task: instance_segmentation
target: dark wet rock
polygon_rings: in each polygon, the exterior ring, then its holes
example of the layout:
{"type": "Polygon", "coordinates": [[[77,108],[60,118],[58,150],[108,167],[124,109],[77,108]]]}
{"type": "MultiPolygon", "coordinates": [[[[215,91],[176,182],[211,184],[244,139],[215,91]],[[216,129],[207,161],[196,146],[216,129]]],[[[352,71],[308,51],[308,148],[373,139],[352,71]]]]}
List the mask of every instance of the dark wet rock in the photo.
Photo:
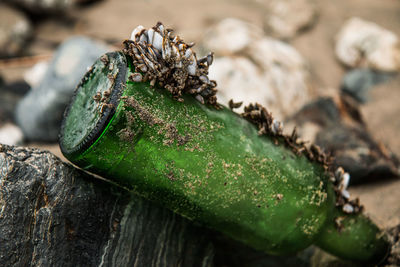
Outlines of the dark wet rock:
{"type": "Polygon", "coordinates": [[[65,108],[69,102],[75,88],[93,62],[107,50],[105,46],[90,39],[82,37],[74,37],[64,42],[59,48],[51,61],[43,79],[37,87],[31,89],[31,90],[18,105],[16,111],[16,119],[24,134],[27,139],[48,142],[56,141],[58,137],[60,123],[65,108]]]}
{"type": "Polygon", "coordinates": [[[151,202],[144,200],[124,189],[79,170],[61,161],[51,153],[34,149],[0,145],[0,169],[2,174],[0,178],[0,261],[2,266],[188,266],[309,266],[309,260],[315,248],[301,252],[296,256],[277,257],[258,252],[193,223],[151,202]]]}
{"type": "Polygon", "coordinates": [[[371,69],[355,69],[350,71],[343,77],[342,84],[341,88],[343,92],[348,94],[361,103],[366,103],[368,100],[368,92],[373,86],[387,81],[396,74],[391,73],[375,71],[371,69]]]}
{"type": "Polygon", "coordinates": [[[2,145],[0,155],[1,182],[0,193],[0,261],[3,266],[179,266],[210,266],[213,258],[213,247],[201,228],[193,226],[190,222],[166,210],[135,196],[123,189],[90,176],[62,162],[52,154],[34,149],[10,147],[2,145]]]}
{"type": "Polygon", "coordinates": [[[334,165],[343,167],[345,171],[350,173],[351,177],[350,183],[353,184],[361,183],[377,179],[389,178],[395,176],[399,176],[400,164],[398,158],[383,145],[375,140],[367,129],[364,121],[356,103],[350,97],[343,97],[339,99],[327,98],[321,98],[303,107],[290,121],[290,123],[297,125],[300,136],[305,140],[310,141],[318,145],[326,152],[334,156],[334,165]]]}
{"type": "Polygon", "coordinates": [[[0,3],[0,57],[6,57],[18,55],[19,53],[23,52],[23,49],[26,44],[32,33],[32,27],[30,22],[22,12],[14,8],[3,3],[0,3]]]}
{"type": "Polygon", "coordinates": [[[14,122],[14,113],[15,107],[29,89],[29,85],[23,81],[17,81],[10,83],[2,83],[0,80],[0,125],[7,122],[14,122]]]}

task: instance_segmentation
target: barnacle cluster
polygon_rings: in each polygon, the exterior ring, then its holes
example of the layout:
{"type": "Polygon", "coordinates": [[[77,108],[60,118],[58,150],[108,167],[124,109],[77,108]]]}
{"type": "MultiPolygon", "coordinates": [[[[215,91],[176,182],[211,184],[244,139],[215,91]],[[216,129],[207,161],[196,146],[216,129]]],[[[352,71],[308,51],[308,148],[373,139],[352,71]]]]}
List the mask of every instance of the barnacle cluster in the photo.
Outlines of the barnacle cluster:
{"type": "Polygon", "coordinates": [[[124,40],[124,53],[132,58],[136,72],[131,75],[130,80],[135,82],[150,81],[150,85],[154,86],[156,83],[167,90],[179,101],[183,101],[182,94],[187,93],[193,95],[199,101],[204,104],[210,104],[218,107],[216,99],[216,81],[208,79],[208,69],[213,60],[213,53],[209,53],[207,56],[197,59],[196,53],[192,49],[194,43],[187,44],[178,36],[174,36],[171,29],[166,29],[162,23],[158,22],[153,28],[147,30],[143,26],[139,26],[133,30],[130,40],[124,40]]]}
{"type": "MultiPolygon", "coordinates": [[[[208,78],[208,69],[213,61],[213,52],[198,60],[192,48],[194,44],[187,44],[178,36],[174,36],[171,29],[166,29],[162,23],[158,22],[154,27],[147,30],[142,25],[134,29],[129,40],[124,40],[124,53],[131,57],[136,71],[128,78],[132,81],[137,82],[149,81],[153,87],[156,83],[170,92],[176,100],[183,101],[182,95],[186,93],[192,95],[203,104],[210,104],[218,108],[216,93],[216,82],[208,78]]],[[[241,116],[257,126],[259,135],[266,135],[271,136],[276,144],[283,143],[298,155],[304,154],[309,160],[319,162],[330,175],[331,180],[334,185],[337,197],[336,205],[342,208],[345,213],[359,213],[362,209],[358,200],[350,200],[350,195],[347,189],[350,177],[341,167],[334,169],[332,162],[332,157],[324,153],[318,146],[313,144],[309,145],[299,139],[295,127],[290,135],[284,135],[283,130],[283,124],[272,117],[265,107],[257,103],[246,106],[241,116]]],[[[235,103],[231,100],[228,105],[232,109],[241,107],[242,103],[235,103]]]]}
{"type": "MultiPolygon", "coordinates": [[[[272,137],[276,144],[282,142],[293,151],[296,155],[304,154],[309,160],[318,162],[323,165],[326,171],[330,174],[330,178],[334,186],[336,193],[336,205],[342,208],[343,212],[348,213],[348,214],[361,212],[362,208],[358,199],[350,200],[350,195],[347,189],[350,179],[349,173],[345,172],[342,167],[334,168],[332,158],[321,150],[320,147],[314,144],[307,146],[305,142],[299,139],[297,135],[296,128],[294,128],[291,135],[285,135],[283,132],[283,124],[273,118],[272,114],[264,107],[257,103],[244,106],[244,112],[241,116],[256,125],[259,128],[258,135],[268,135],[272,137]]],[[[242,102],[234,103],[231,99],[228,106],[232,109],[241,107],[242,102]]]]}

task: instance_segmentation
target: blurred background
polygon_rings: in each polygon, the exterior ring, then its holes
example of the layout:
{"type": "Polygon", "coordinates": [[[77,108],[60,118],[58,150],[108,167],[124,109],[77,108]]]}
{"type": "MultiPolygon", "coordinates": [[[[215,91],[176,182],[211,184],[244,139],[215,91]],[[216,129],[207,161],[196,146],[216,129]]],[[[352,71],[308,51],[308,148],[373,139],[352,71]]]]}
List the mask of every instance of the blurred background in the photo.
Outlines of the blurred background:
{"type": "Polygon", "coordinates": [[[350,191],[353,197],[359,197],[368,214],[385,228],[400,224],[400,183],[399,178],[400,132],[400,40],[400,1],[394,0],[210,0],[167,0],[8,0],[0,2],[0,143],[36,147],[49,150],[64,160],[58,147],[57,140],[62,114],[77,84],[88,68],[104,52],[121,49],[123,40],[129,38],[132,31],[138,24],[148,28],[161,21],[187,42],[196,42],[195,51],[201,56],[214,51],[214,62],[210,69],[210,77],[218,82],[218,100],[225,104],[231,99],[245,103],[258,102],[267,107],[274,117],[284,122],[286,132],[290,134],[295,124],[301,138],[317,144],[326,152],[335,156],[335,163],[351,174],[350,191]]]}

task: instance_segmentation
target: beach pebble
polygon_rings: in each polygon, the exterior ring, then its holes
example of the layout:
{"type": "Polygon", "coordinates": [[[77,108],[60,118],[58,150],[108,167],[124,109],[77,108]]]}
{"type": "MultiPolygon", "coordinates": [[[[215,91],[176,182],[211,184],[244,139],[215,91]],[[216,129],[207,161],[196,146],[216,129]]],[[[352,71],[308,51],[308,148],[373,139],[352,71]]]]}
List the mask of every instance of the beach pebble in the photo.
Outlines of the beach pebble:
{"type": "Polygon", "coordinates": [[[342,80],[341,90],[345,93],[349,94],[360,103],[364,103],[368,101],[368,92],[373,86],[387,81],[395,75],[392,73],[382,72],[366,68],[362,69],[356,69],[352,70],[345,74],[342,80]]]}
{"type": "Polygon", "coordinates": [[[400,67],[400,45],[399,38],[392,32],[372,22],[366,21],[360,18],[354,17],[345,22],[345,23],[337,35],[335,49],[336,55],[340,62],[350,67],[368,67],[376,70],[385,71],[398,71],[400,67]]]}
{"type": "Polygon", "coordinates": [[[245,49],[252,44],[254,40],[258,40],[262,38],[264,34],[261,28],[253,24],[234,18],[226,18],[210,28],[206,32],[203,39],[203,44],[207,50],[212,51],[218,56],[227,55],[231,55],[239,52],[245,49]]]}
{"type": "Polygon", "coordinates": [[[264,18],[264,29],[268,35],[282,39],[289,39],[294,37],[301,31],[312,26],[317,17],[317,9],[315,3],[309,0],[272,0],[265,3],[266,10],[264,18]]]}
{"type": "Polygon", "coordinates": [[[1,126],[0,127],[0,144],[13,145],[17,145],[22,143],[24,136],[20,128],[14,124],[11,123],[7,123],[1,126]]]}
{"type": "Polygon", "coordinates": [[[5,0],[15,5],[19,6],[31,13],[36,14],[52,14],[56,13],[56,14],[65,12],[65,10],[71,7],[75,1],[73,0],[5,0]]]}
{"type": "MultiPolygon", "coordinates": [[[[286,43],[269,37],[257,35],[251,36],[250,34],[242,39],[247,39],[246,43],[240,43],[240,49],[228,49],[229,53],[223,52],[225,47],[224,42],[217,42],[210,44],[206,41],[205,45],[211,45],[211,47],[206,47],[210,50],[216,49],[215,57],[213,65],[209,68],[209,76],[218,82],[218,92],[217,96],[220,103],[227,105],[230,98],[235,102],[239,102],[243,101],[243,106],[236,111],[242,112],[244,105],[256,102],[265,106],[271,111],[276,119],[281,120],[294,113],[306,103],[312,99],[313,93],[313,89],[310,85],[308,68],[304,59],[293,47],[286,43]]],[[[248,29],[242,32],[252,32],[253,25],[235,20],[239,24],[241,29],[248,29]]],[[[229,40],[229,31],[224,32],[226,42],[229,40]]],[[[239,38],[235,34],[232,40],[239,38]]],[[[218,39],[218,35],[213,38],[218,39]]],[[[221,24],[226,23],[222,20],[221,24]]]]}
{"type": "Polygon", "coordinates": [[[88,38],[82,37],[73,37],[62,44],[55,53],[45,73],[43,78],[37,86],[33,87],[30,91],[18,104],[16,111],[16,119],[26,138],[30,140],[52,142],[58,139],[59,128],[62,118],[63,113],[73,94],[75,88],[87,70],[97,58],[107,51],[107,47],[102,44],[88,38]]]}
{"type": "Polygon", "coordinates": [[[2,3],[0,3],[0,57],[4,57],[15,56],[22,52],[28,40],[32,33],[32,27],[30,22],[26,16],[20,11],[12,7],[2,3]]]}
{"type": "Polygon", "coordinates": [[[32,87],[37,87],[40,83],[44,77],[49,65],[49,62],[47,61],[41,61],[37,63],[31,68],[25,72],[23,77],[26,82],[32,87]]]}

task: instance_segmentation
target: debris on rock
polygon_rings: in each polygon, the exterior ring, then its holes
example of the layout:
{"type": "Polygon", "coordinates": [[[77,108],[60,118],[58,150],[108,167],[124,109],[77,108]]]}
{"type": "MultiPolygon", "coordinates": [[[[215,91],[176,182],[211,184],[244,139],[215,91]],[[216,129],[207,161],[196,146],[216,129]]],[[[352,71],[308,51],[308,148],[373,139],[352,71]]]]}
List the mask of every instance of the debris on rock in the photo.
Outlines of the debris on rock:
{"type": "Polygon", "coordinates": [[[368,91],[375,85],[386,82],[395,75],[391,73],[377,71],[370,69],[355,69],[348,72],[343,78],[341,88],[342,92],[350,95],[356,100],[361,103],[366,103],[368,100],[368,91]]]}
{"type": "Polygon", "coordinates": [[[25,46],[32,33],[32,27],[30,22],[26,16],[20,11],[14,8],[3,3],[0,3],[0,57],[6,57],[15,56],[23,52],[23,49],[25,46]]]}
{"type": "Polygon", "coordinates": [[[307,140],[321,147],[325,153],[330,153],[334,159],[334,166],[338,167],[340,166],[352,175],[351,184],[363,183],[371,180],[395,177],[400,175],[400,163],[397,157],[387,148],[373,138],[367,129],[366,124],[362,117],[356,104],[346,97],[339,98],[341,99],[325,98],[321,98],[305,106],[294,116],[288,122],[289,125],[296,124],[300,136],[304,138],[303,134],[312,131],[314,136],[308,136],[307,140]],[[310,130],[306,128],[313,128],[310,130]]]}
{"type": "Polygon", "coordinates": [[[290,39],[294,37],[303,30],[310,27],[315,23],[317,16],[317,9],[315,3],[310,0],[273,0],[266,3],[266,14],[264,17],[264,30],[269,35],[281,39],[290,39]]]}
{"type": "Polygon", "coordinates": [[[267,107],[273,114],[275,118],[282,120],[295,112],[312,99],[314,95],[314,90],[311,85],[308,67],[305,61],[302,57],[293,47],[286,43],[259,34],[260,30],[254,25],[235,19],[236,27],[244,30],[234,32],[233,38],[241,39],[239,34],[243,35],[242,39],[247,41],[242,43],[240,49],[234,49],[228,48],[231,30],[218,31],[212,29],[218,29],[225,25],[227,20],[224,20],[212,28],[209,32],[221,33],[221,37],[217,36],[211,37],[211,40],[205,40],[204,44],[209,50],[216,50],[214,64],[210,68],[210,77],[218,81],[218,100],[223,104],[227,105],[230,99],[236,102],[241,101],[246,105],[256,102],[267,107]],[[212,39],[221,41],[211,42],[212,39]],[[256,33],[252,35],[249,33],[256,33]]]}
{"type": "Polygon", "coordinates": [[[400,39],[392,32],[383,28],[376,24],[356,17],[355,17],[348,20],[341,29],[336,39],[336,45],[335,49],[336,55],[341,62],[346,65],[353,68],[365,67],[381,71],[394,72],[400,70],[400,39]]]}
{"type": "Polygon", "coordinates": [[[63,113],[73,94],[75,88],[88,69],[97,58],[107,51],[107,47],[103,44],[87,38],[81,37],[73,37],[62,44],[58,49],[54,55],[45,74],[43,79],[37,87],[32,88],[28,94],[18,103],[16,111],[16,119],[18,124],[24,133],[25,137],[29,140],[52,142],[58,140],[59,127],[62,119],[63,113]]]}

